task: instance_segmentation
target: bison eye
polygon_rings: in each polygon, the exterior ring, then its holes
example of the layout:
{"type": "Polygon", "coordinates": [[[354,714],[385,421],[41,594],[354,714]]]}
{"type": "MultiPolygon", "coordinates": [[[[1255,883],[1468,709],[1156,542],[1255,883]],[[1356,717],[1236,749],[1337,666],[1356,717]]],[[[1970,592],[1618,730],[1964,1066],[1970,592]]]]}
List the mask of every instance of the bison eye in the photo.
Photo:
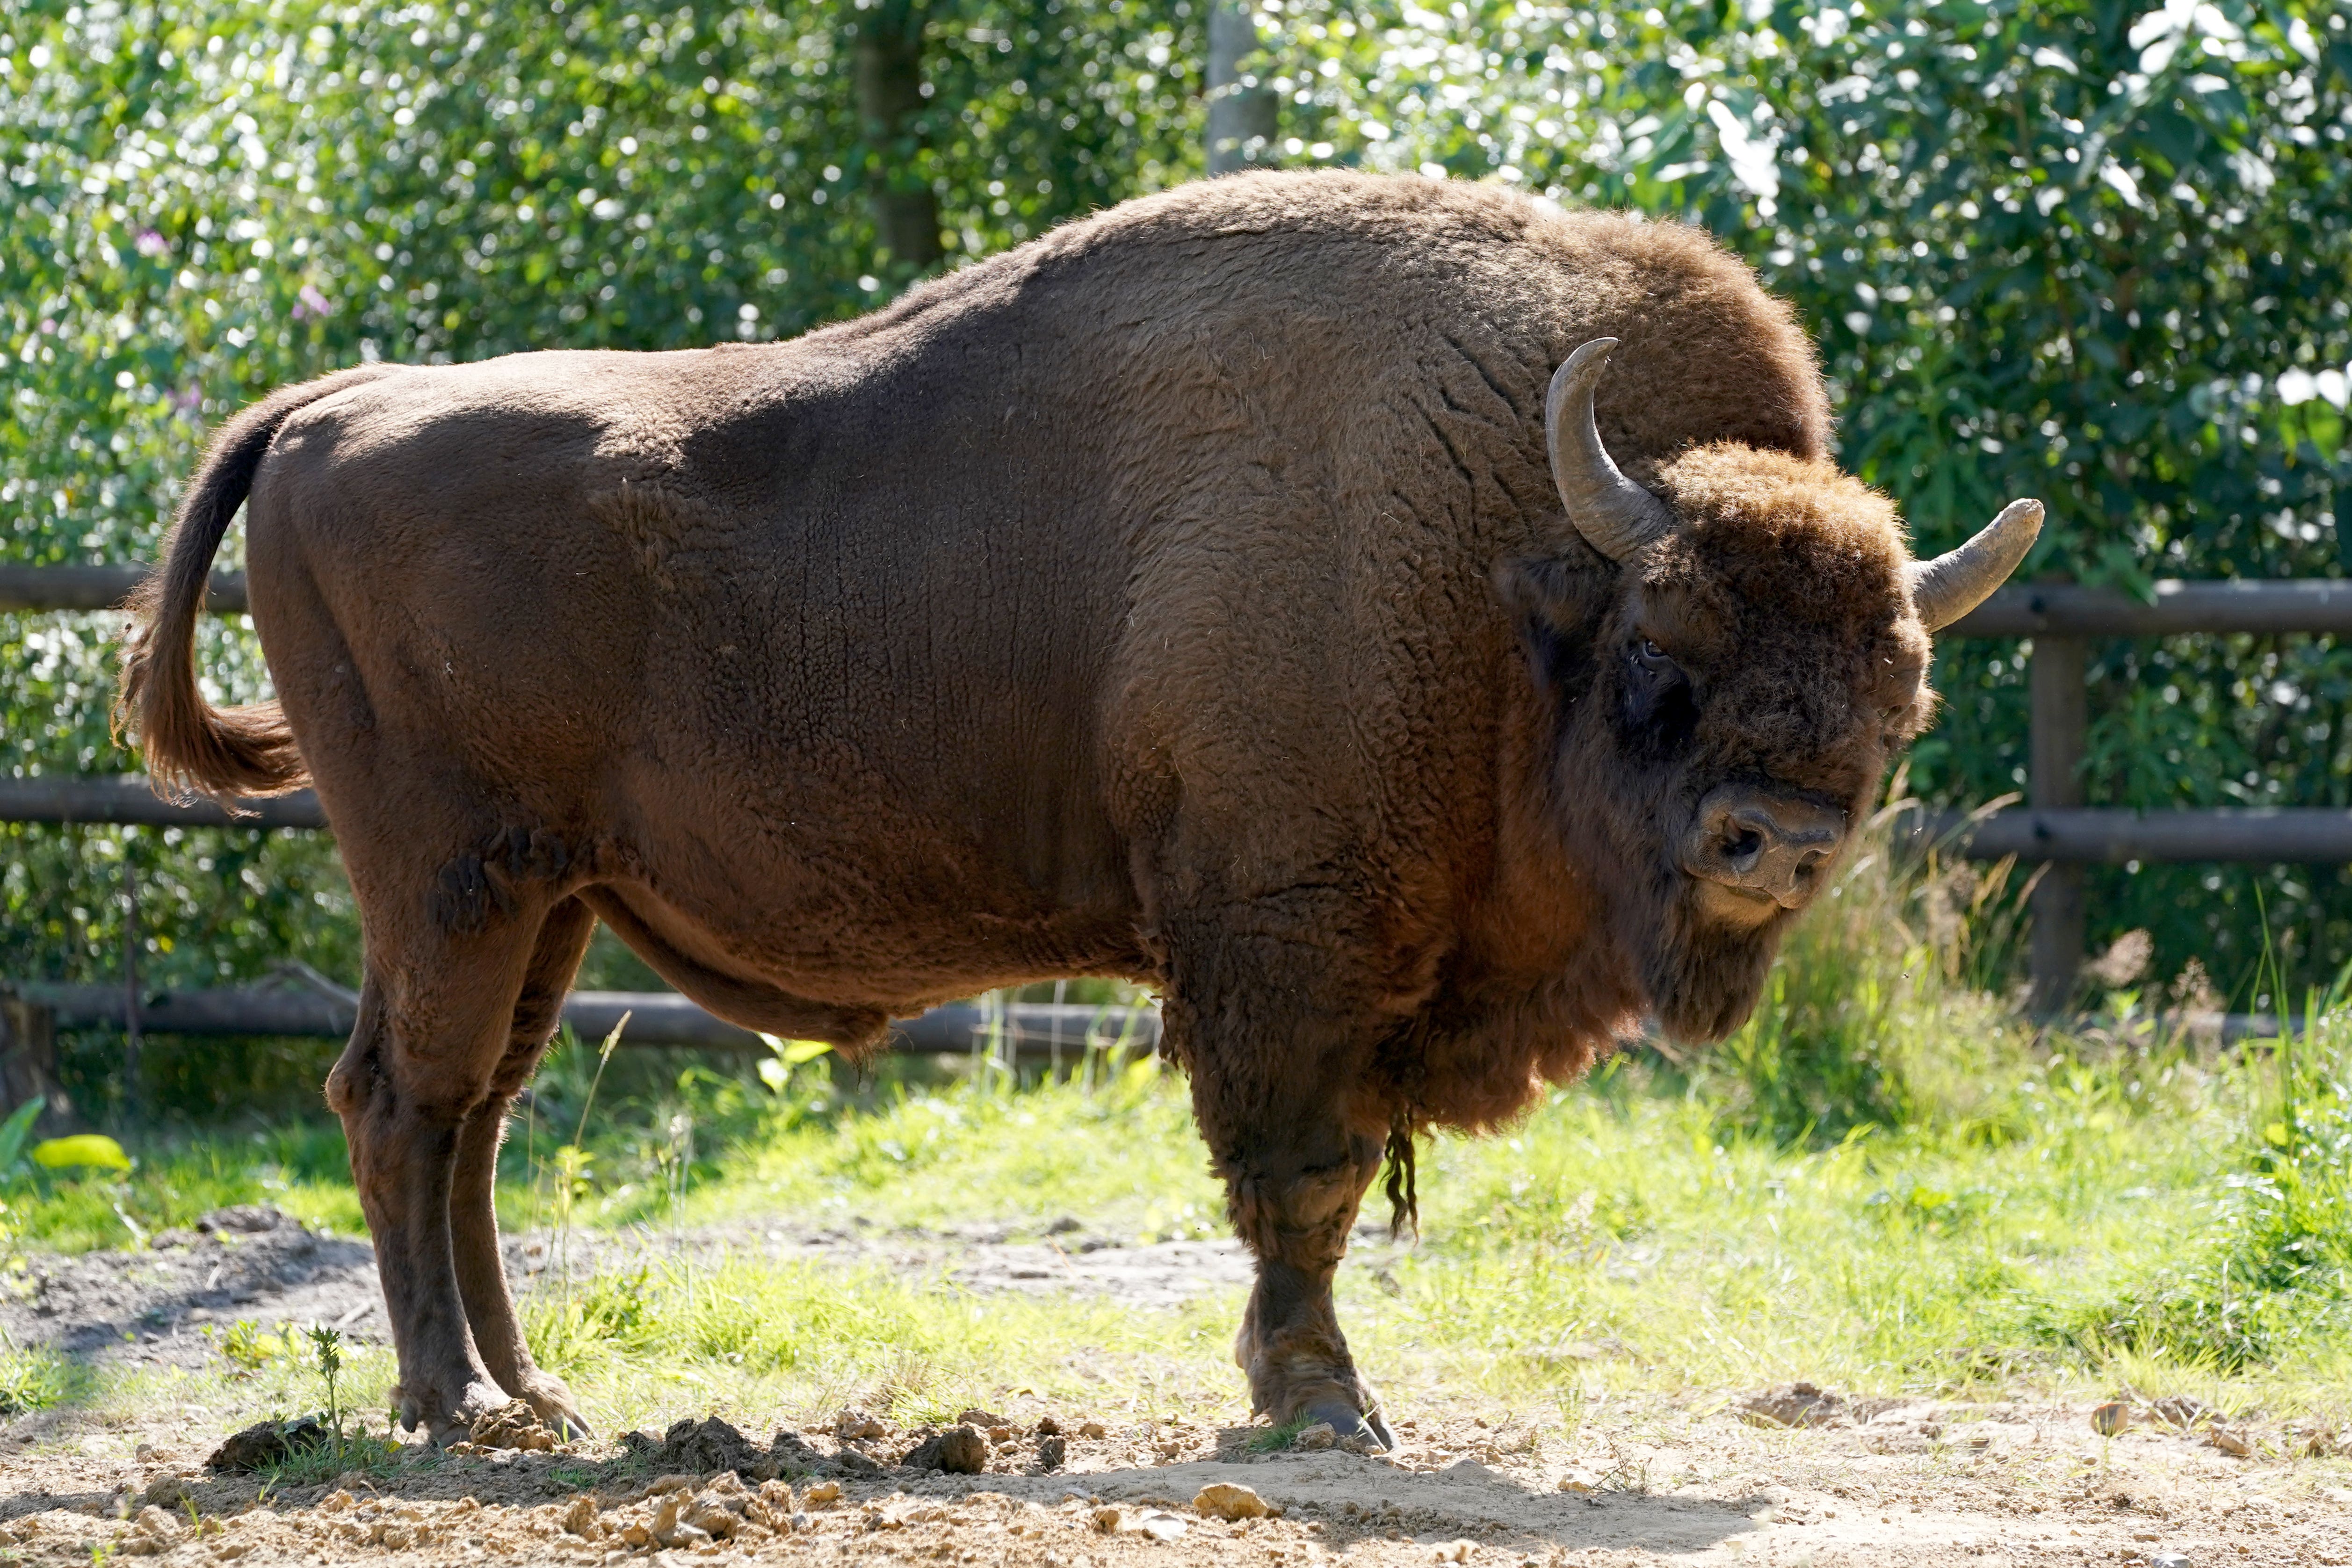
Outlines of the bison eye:
{"type": "Polygon", "coordinates": [[[1632,737],[1639,735],[1641,747],[1670,749],[1686,738],[1697,714],[1688,678],[1672,657],[1652,638],[1637,638],[1627,648],[1628,676],[1624,695],[1623,719],[1632,737]]]}

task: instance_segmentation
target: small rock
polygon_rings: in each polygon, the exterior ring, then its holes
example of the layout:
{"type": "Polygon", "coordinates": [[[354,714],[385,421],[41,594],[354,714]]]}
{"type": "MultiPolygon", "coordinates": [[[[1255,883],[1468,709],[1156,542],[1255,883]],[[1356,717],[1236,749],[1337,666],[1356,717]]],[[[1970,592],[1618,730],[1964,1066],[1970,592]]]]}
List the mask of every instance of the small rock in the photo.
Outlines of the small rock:
{"type": "Polygon", "coordinates": [[[134,1448],[134,1460],[142,1464],[152,1462],[157,1458],[157,1451],[152,1443],[141,1442],[134,1448]]]}
{"type": "Polygon", "coordinates": [[[215,1209],[199,1218],[195,1227],[198,1231],[209,1234],[226,1232],[254,1234],[273,1230],[288,1221],[288,1217],[271,1206],[239,1205],[215,1209]]]}
{"type": "Polygon", "coordinates": [[[987,1441],[970,1425],[959,1425],[920,1442],[901,1462],[909,1467],[961,1474],[980,1474],[985,1469],[989,1455],[987,1441]]]}
{"type": "Polygon", "coordinates": [[[710,1540],[709,1533],[686,1517],[690,1498],[686,1494],[671,1493],[663,1500],[649,1528],[650,1538],[658,1545],[668,1548],[692,1547],[710,1540]]]}
{"type": "Polygon", "coordinates": [[[834,1436],[843,1441],[864,1440],[883,1437],[888,1430],[883,1423],[861,1408],[846,1407],[837,1413],[833,1425],[834,1436]]]}
{"type": "Polygon", "coordinates": [[[1089,1518],[1090,1528],[1097,1533],[1115,1533],[1120,1529],[1122,1515],[1116,1506],[1103,1506],[1094,1510],[1089,1518]]]}
{"type": "Polygon", "coordinates": [[[1079,1429],[1079,1435],[1083,1437],[1090,1439],[1100,1439],[1107,1436],[1107,1429],[1101,1422],[1090,1420],[1082,1424],[1079,1429]]]}
{"type": "Polygon", "coordinates": [[[591,1494],[582,1493],[575,1498],[562,1518],[563,1528],[572,1534],[593,1540],[600,1533],[599,1512],[595,1500],[591,1494]]]}
{"type": "Polygon", "coordinates": [[[1048,1471],[1061,1469],[1066,1460],[1066,1441],[1061,1436],[1047,1436],[1039,1441],[1037,1450],[1038,1462],[1041,1468],[1048,1471]]]}
{"type": "Polygon", "coordinates": [[[2201,1401],[2185,1395],[2174,1395],[2157,1399],[2150,1406],[2152,1414],[2158,1418],[2179,1429],[2189,1430],[2211,1418],[2212,1411],[2201,1401]]]}
{"type": "Polygon", "coordinates": [[[1009,1425],[1006,1418],[1000,1415],[975,1407],[964,1411],[957,1418],[958,1424],[970,1426],[984,1430],[1009,1425]]]}
{"type": "Polygon", "coordinates": [[[1229,1521],[1267,1517],[1273,1511],[1252,1488],[1234,1483],[1217,1482],[1202,1488],[1193,1499],[1193,1507],[1199,1513],[1229,1521]]]}
{"type": "Polygon", "coordinates": [[[1040,1437],[1048,1437],[1060,1435],[1063,1429],[1052,1416],[1048,1415],[1040,1418],[1034,1429],[1035,1435],[1040,1437]]]}
{"type": "Polygon", "coordinates": [[[842,1496],[842,1489],[838,1481],[825,1480],[810,1485],[801,1495],[801,1501],[804,1508],[817,1508],[827,1507],[839,1501],[842,1496]]]}
{"type": "Polygon", "coordinates": [[[2090,1423],[2094,1431],[2104,1437],[2111,1438],[2122,1434],[2129,1428],[2132,1415],[2128,1404],[2121,1401],[2110,1401],[2095,1407],[2091,1413],[2090,1423]]]}
{"type": "Polygon", "coordinates": [[[1313,1451],[1333,1448],[1337,1440],[1336,1431],[1329,1422],[1320,1422],[1310,1426],[1295,1434],[1292,1439],[1292,1447],[1297,1449],[1313,1451]]]}
{"type": "Polygon", "coordinates": [[[878,1474],[883,1468],[880,1462],[856,1449],[845,1448],[835,1457],[833,1462],[841,1469],[848,1471],[854,1475],[869,1476],[878,1474]]]}
{"type": "Polygon", "coordinates": [[[1155,1511],[1142,1514],[1134,1526],[1135,1531],[1164,1543],[1176,1541],[1186,1533],[1188,1527],[1186,1521],[1177,1515],[1164,1511],[1155,1511]]]}
{"type": "Polygon", "coordinates": [[[2143,1568],[2194,1568],[2192,1559],[2184,1554],[2175,1552],[2159,1550],[2148,1552],[2142,1559],[2143,1568]]]}
{"type": "Polygon", "coordinates": [[[1445,1466],[1438,1472],[1440,1479],[1453,1482],[1486,1482],[1496,1479],[1496,1471],[1476,1460],[1465,1458],[1445,1466]]]}
{"type": "Polygon", "coordinates": [[[2245,1458],[2252,1457],[2255,1450],[2252,1437],[2242,1428],[2235,1428],[2217,1424],[2211,1428],[2210,1440],[2214,1448],[2234,1457],[2245,1458]]]}
{"type": "Polygon", "coordinates": [[[733,1537],[740,1527],[740,1519],[721,1497],[706,1493],[681,1511],[680,1519],[714,1539],[722,1540],[733,1537]]]}

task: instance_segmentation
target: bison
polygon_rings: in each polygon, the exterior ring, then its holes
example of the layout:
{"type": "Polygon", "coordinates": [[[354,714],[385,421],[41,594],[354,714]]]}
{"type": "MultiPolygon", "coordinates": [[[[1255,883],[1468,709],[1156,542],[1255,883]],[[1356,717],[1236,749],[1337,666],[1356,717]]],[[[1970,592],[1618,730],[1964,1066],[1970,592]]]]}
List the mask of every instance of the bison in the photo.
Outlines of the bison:
{"type": "Polygon", "coordinates": [[[1808,339],[1743,265],[1691,227],[1559,208],[1489,185],[1323,172],[1244,174],[1127,203],[793,341],[659,353],[542,352],[446,366],[367,365],[276,392],[224,425],[194,479],[124,653],[121,713],[164,786],[234,796],[316,785],[362,910],[366,958],[358,1026],[328,1081],[385,1282],[404,1423],[444,1437],[511,1396],[583,1431],[572,1394],[531,1362],[504,1280],[491,1197],[496,1153],[597,919],[688,997],[743,1027],[870,1050],[895,1017],[985,988],[1055,977],[1120,977],[1157,987],[1204,1140],[1258,1271],[1234,1347],[1258,1412],[1384,1445],[1388,1428],[1334,1317],[1332,1278],[1385,1151],[1407,1178],[1416,1134],[1502,1124],[1647,1019],[1697,1042],[1740,1024],[1786,926],[1821,889],[1895,753],[1927,721],[1929,636],[1990,592],[2032,542],[2042,509],[2018,501],[1960,549],[1915,563],[1891,503],[1830,464],[1831,413],[1808,339]],[[209,561],[245,502],[251,606],[278,700],[222,712],[198,693],[191,641],[209,561]]]}

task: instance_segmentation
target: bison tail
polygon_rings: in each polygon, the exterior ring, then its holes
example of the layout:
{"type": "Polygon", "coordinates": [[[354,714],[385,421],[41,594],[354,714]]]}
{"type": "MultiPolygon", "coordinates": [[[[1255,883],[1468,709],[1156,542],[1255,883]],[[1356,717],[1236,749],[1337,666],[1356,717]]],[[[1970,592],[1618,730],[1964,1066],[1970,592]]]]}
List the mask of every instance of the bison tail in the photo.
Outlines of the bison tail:
{"type": "Polygon", "coordinates": [[[225,709],[212,707],[198,687],[194,665],[194,627],[209,585],[210,567],[227,528],[249,491],[259,464],[286,419],[299,407],[391,369],[371,365],[289,388],[242,412],[221,429],[205,455],[169,536],[163,562],[125,604],[135,619],[121,654],[120,691],[112,713],[116,740],[138,747],[159,789],[221,797],[278,795],[304,786],[309,773],[278,704],[273,701],[225,709]]]}

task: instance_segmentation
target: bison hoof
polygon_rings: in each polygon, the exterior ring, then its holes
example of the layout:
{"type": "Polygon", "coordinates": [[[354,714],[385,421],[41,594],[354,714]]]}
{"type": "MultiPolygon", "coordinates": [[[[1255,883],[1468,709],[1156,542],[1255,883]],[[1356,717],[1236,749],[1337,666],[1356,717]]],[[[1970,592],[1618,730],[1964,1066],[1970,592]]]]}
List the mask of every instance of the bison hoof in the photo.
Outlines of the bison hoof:
{"type": "Polygon", "coordinates": [[[419,1395],[405,1387],[395,1387],[394,1395],[403,1427],[409,1429],[424,1428],[435,1448],[469,1439],[475,1422],[509,1403],[507,1395],[496,1385],[478,1380],[467,1383],[455,1402],[419,1395]]]}
{"type": "Polygon", "coordinates": [[[562,1379],[536,1370],[522,1379],[523,1386],[515,1392],[529,1405],[543,1425],[555,1433],[560,1440],[572,1441],[594,1436],[592,1427],[578,1412],[573,1396],[562,1379]]]}
{"type": "Polygon", "coordinates": [[[1393,1451],[1397,1444],[1377,1408],[1360,1412],[1354,1405],[1335,1400],[1322,1400],[1309,1406],[1302,1415],[1307,1424],[1328,1423],[1339,1443],[1384,1451],[1393,1451]]]}

